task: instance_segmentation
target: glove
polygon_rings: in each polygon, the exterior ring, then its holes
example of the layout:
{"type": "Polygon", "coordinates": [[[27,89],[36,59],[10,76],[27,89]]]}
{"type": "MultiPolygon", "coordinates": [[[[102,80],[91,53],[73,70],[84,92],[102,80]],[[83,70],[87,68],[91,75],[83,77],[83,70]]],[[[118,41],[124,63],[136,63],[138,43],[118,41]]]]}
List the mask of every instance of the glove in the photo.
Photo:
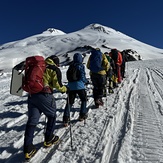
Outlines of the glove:
{"type": "Polygon", "coordinates": [[[67,92],[67,87],[66,86],[62,86],[62,89],[59,91],[63,94],[67,92]]]}
{"type": "Polygon", "coordinates": [[[70,89],[67,85],[66,87],[67,89],[66,93],[67,95],[70,91],[70,89]]]}

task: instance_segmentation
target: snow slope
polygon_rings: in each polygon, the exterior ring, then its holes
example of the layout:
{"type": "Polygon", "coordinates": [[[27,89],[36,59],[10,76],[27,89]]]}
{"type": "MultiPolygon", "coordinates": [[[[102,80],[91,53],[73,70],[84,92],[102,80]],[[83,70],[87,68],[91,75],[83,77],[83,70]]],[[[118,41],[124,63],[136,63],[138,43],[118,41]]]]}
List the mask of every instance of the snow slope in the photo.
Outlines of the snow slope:
{"type": "Polygon", "coordinates": [[[77,48],[81,48],[79,51],[84,52],[87,50],[81,47],[91,46],[100,48],[103,52],[110,51],[110,48],[116,48],[121,51],[127,49],[131,49],[137,52],[136,55],[140,55],[143,60],[147,59],[158,58],[163,58],[163,50],[150,46],[128,36],[120,32],[105,26],[98,24],[92,24],[82,29],[72,33],[65,34],[64,32],[57,30],[55,31],[53,28],[53,32],[45,31],[41,34],[29,37],[19,41],[13,42],[0,46],[0,62],[3,64],[0,64],[0,69],[12,68],[16,64],[24,60],[27,56],[36,55],[41,55],[45,57],[50,55],[55,54],[59,56],[63,66],[67,59],[67,55],[71,59],[74,52],[76,52],[77,48]]]}
{"type": "MultiPolygon", "coordinates": [[[[80,100],[77,98],[71,112],[72,138],[72,143],[71,145],[70,128],[63,128],[62,123],[62,118],[67,95],[55,91],[54,95],[57,105],[57,120],[55,134],[59,135],[61,139],[60,144],[49,149],[42,148],[44,136],[45,124],[46,119],[43,114],[35,132],[34,143],[38,149],[38,153],[31,161],[32,163],[39,162],[59,163],[63,162],[68,163],[106,163],[110,162],[129,163],[147,163],[163,162],[163,73],[163,59],[162,54],[163,50],[146,45],[135,40],[138,43],[133,43],[128,40],[128,45],[132,46],[132,50],[139,51],[138,45],[142,48],[141,53],[145,60],[132,62],[128,62],[126,68],[126,77],[119,86],[114,90],[114,94],[109,94],[102,99],[105,101],[104,107],[97,109],[93,109],[92,86],[90,83],[87,87],[88,98],[87,105],[89,109],[89,114],[88,119],[84,122],[78,122],[77,119],[80,109],[79,108],[80,100]],[[148,55],[151,50],[150,57],[148,55]]],[[[119,42],[118,36],[123,40],[128,37],[112,29],[102,26],[92,29],[92,24],[84,29],[70,34],[72,38],[76,38],[76,42],[72,39],[67,39],[69,34],[62,34],[57,37],[49,36],[43,37],[47,39],[43,44],[43,40],[40,44],[32,39],[39,37],[32,37],[2,46],[0,52],[0,61],[1,69],[7,68],[0,73],[0,148],[0,162],[7,163],[15,163],[24,162],[23,149],[24,130],[27,119],[27,96],[26,92],[22,97],[14,96],[9,94],[11,75],[11,67],[19,61],[30,55],[32,51],[36,48],[40,54],[44,54],[48,48],[50,54],[52,54],[49,47],[60,42],[61,38],[66,42],[59,45],[61,47],[56,46],[56,49],[62,48],[63,52],[57,53],[62,60],[67,59],[60,55],[68,52],[69,56],[76,52],[75,48],[83,46],[86,41],[92,46],[102,47],[101,39],[97,38],[97,34],[93,37],[92,31],[106,35],[112,36],[107,43],[107,47],[115,47],[124,49],[128,49],[126,40],[126,47],[119,42]],[[22,48],[21,54],[16,53],[22,48]],[[76,37],[82,32],[82,37],[76,37]],[[20,47],[15,47],[19,42],[20,47]],[[23,41],[25,46],[22,46],[23,41]],[[30,46],[27,45],[31,42],[30,46]]],[[[63,74],[63,84],[67,83],[65,75],[68,66],[62,66],[61,70],[63,74]]],[[[84,62],[86,62],[89,55],[86,55],[84,62]]],[[[104,35],[99,37],[104,41],[104,35]]],[[[89,77],[89,72],[86,68],[88,79],[89,77]]]]}

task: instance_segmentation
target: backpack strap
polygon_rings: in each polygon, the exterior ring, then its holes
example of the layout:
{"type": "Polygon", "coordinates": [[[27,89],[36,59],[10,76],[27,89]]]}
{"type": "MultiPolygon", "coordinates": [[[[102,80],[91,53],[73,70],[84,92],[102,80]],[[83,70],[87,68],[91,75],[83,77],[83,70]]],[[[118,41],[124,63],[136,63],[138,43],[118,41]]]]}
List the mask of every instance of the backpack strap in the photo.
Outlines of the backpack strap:
{"type": "Polygon", "coordinates": [[[58,82],[61,88],[63,86],[62,81],[62,74],[60,70],[57,66],[53,65],[47,64],[46,68],[50,69],[56,72],[57,76],[58,82]]]}

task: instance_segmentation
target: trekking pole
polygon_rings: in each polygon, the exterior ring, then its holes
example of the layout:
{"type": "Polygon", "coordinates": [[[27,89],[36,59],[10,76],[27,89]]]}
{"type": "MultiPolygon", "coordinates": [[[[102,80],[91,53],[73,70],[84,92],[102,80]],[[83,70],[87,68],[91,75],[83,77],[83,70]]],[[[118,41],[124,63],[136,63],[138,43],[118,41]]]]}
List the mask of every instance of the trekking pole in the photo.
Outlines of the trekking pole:
{"type": "Polygon", "coordinates": [[[106,93],[106,111],[107,109],[107,94],[108,90],[107,92],[108,88],[107,89],[108,84],[107,86],[108,80],[107,82],[108,78],[106,75],[106,86],[105,87],[106,91],[105,89],[106,93]]]}
{"type": "Polygon", "coordinates": [[[126,78],[128,75],[128,63],[126,61],[126,73],[125,71],[126,74],[126,78]]]}
{"type": "Polygon", "coordinates": [[[46,132],[47,124],[46,126],[47,120],[46,115],[45,117],[45,123],[44,130],[44,135],[46,132]]]}
{"type": "MultiPolygon", "coordinates": [[[[72,134],[71,125],[71,121],[70,116],[69,114],[70,127],[70,131],[71,145],[71,149],[73,149],[72,138],[72,134]]],[[[67,103],[69,112],[70,114],[70,106],[69,97],[69,93],[67,93],[67,103]]]]}
{"type": "MultiPolygon", "coordinates": [[[[84,119],[84,126],[86,125],[86,119],[84,119]]],[[[86,99],[87,99],[87,93],[86,93],[86,99]]],[[[86,108],[88,109],[87,105],[86,105],[86,108]]],[[[88,110],[87,110],[87,114],[88,114],[88,110]]],[[[86,104],[88,104],[86,103],[86,104]]],[[[87,101],[87,100],[86,101],[87,101]]]]}
{"type": "Polygon", "coordinates": [[[47,125],[47,117],[45,115],[45,124],[43,129],[44,131],[43,130],[44,136],[45,136],[47,125]]]}

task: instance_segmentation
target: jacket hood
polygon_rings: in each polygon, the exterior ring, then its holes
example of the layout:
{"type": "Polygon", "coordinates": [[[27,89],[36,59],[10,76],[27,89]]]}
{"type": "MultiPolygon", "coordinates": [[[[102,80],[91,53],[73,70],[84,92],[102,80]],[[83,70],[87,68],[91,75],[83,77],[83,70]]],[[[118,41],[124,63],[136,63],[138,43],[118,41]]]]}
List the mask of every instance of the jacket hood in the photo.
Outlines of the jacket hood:
{"type": "Polygon", "coordinates": [[[75,53],[73,57],[74,64],[75,63],[82,63],[83,59],[81,54],[79,53],[75,53]]]}
{"type": "Polygon", "coordinates": [[[52,59],[48,58],[45,60],[46,64],[53,65],[55,65],[56,67],[56,65],[52,59]]]}
{"type": "Polygon", "coordinates": [[[60,61],[58,57],[59,56],[53,55],[51,55],[51,56],[46,59],[46,60],[51,59],[58,67],[60,62],[60,61]]]}

